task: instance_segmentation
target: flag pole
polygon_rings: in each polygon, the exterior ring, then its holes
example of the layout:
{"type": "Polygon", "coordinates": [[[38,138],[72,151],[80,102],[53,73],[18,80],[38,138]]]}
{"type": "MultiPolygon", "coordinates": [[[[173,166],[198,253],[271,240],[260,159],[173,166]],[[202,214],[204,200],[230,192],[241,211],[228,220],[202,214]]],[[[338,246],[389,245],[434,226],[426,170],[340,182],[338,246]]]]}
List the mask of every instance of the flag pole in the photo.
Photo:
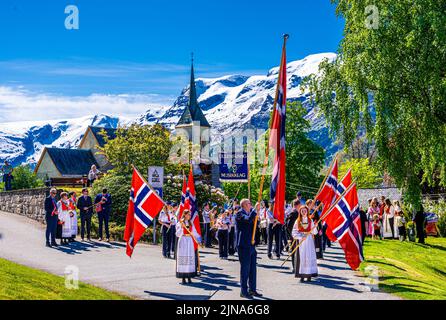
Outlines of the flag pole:
{"type": "MultiPolygon", "coordinates": [[[[260,210],[260,203],[262,199],[263,189],[265,179],[266,171],[268,164],[270,147],[269,144],[269,138],[268,143],[266,147],[261,179],[260,184],[258,199],[259,209],[255,218],[254,222],[252,238],[251,242],[253,246],[255,243],[255,237],[257,226],[260,210]]],[[[283,56],[286,50],[286,43],[290,35],[286,34],[283,37],[283,41],[282,56],[280,65],[279,70],[279,78],[280,76],[280,71],[283,66],[283,56]]],[[[274,119],[278,100],[280,81],[278,80],[277,82],[275,100],[274,99],[272,119],[274,119]]],[[[269,134],[271,135],[271,129],[269,134]]]]}
{"type": "MultiPolygon", "coordinates": [[[[319,219],[314,225],[308,233],[309,234],[313,231],[324,218],[327,217],[330,212],[338,203],[343,197],[356,183],[354,180],[351,184],[340,196],[329,208],[325,214],[319,218],[319,219]]],[[[281,267],[285,264],[288,260],[297,250],[306,239],[308,235],[303,238],[303,239],[293,250],[282,264],[281,267]]]]}

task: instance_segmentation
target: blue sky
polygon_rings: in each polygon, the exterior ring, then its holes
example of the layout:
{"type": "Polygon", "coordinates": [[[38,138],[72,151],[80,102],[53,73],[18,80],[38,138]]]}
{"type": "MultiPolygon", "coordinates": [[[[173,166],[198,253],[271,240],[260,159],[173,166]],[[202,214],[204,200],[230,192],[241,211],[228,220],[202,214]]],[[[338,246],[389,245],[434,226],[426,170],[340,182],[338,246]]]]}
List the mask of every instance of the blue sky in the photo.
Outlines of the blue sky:
{"type": "MultiPolygon", "coordinates": [[[[283,32],[291,35],[288,45],[288,60],[297,60],[313,53],[336,51],[342,35],[343,21],[335,16],[335,9],[329,0],[236,1],[192,0],[182,1],[126,0],[56,0],[1,0],[0,8],[0,122],[24,120],[29,120],[25,114],[11,113],[15,99],[22,103],[29,101],[34,95],[48,99],[90,98],[94,95],[135,95],[155,104],[170,104],[188,82],[191,51],[195,53],[196,77],[215,77],[233,73],[250,74],[264,74],[272,67],[279,64],[283,32]],[[65,7],[72,4],[79,8],[79,30],[65,30],[65,7]]],[[[132,110],[136,115],[145,110],[132,110]]],[[[120,114],[123,110],[110,110],[120,114]]]]}

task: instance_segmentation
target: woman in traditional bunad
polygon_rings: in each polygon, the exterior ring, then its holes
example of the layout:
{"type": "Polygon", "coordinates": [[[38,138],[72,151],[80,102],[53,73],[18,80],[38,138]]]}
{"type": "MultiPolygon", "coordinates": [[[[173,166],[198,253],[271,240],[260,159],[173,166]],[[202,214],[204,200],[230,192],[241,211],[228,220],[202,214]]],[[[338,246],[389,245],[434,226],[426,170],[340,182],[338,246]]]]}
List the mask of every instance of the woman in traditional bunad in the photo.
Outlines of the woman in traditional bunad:
{"type": "Polygon", "coordinates": [[[58,202],[57,204],[58,214],[59,219],[62,226],[62,231],[61,244],[67,244],[69,240],[72,236],[71,223],[70,211],[69,206],[68,194],[66,192],[62,192],[61,194],[61,198],[58,202]]]}
{"type": "Polygon", "coordinates": [[[69,206],[71,225],[71,235],[70,242],[74,242],[76,238],[78,230],[78,225],[76,207],[77,203],[76,192],[70,192],[69,195],[69,206]]]}
{"type": "Polygon", "coordinates": [[[318,277],[317,259],[313,235],[317,233],[317,228],[314,228],[314,223],[309,216],[309,209],[306,205],[300,207],[298,217],[293,227],[292,236],[296,241],[296,245],[300,245],[294,255],[295,277],[300,279],[303,283],[305,278],[310,282],[312,277],[318,277]]]}
{"type": "Polygon", "coordinates": [[[178,243],[176,255],[176,277],[182,279],[182,284],[186,284],[186,278],[188,283],[192,283],[191,278],[196,277],[197,275],[197,255],[194,246],[194,242],[199,240],[199,236],[193,227],[191,221],[190,222],[191,215],[189,210],[184,210],[182,217],[176,225],[176,235],[179,239],[178,238],[178,243]]]}

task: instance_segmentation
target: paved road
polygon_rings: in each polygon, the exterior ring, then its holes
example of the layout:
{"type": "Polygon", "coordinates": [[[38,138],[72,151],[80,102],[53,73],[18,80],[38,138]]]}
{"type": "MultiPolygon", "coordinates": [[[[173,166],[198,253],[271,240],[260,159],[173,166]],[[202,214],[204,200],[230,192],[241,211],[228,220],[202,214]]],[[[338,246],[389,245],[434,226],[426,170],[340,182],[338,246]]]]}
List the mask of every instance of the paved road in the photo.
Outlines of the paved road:
{"type": "MultiPolygon", "coordinates": [[[[67,266],[75,265],[79,268],[80,281],[96,285],[106,289],[116,291],[140,299],[215,299],[224,300],[239,299],[239,263],[236,257],[226,261],[219,260],[216,249],[200,250],[202,269],[202,276],[196,279],[191,286],[183,286],[175,276],[175,260],[162,258],[160,247],[140,244],[136,247],[133,258],[129,259],[125,254],[125,247],[123,243],[79,242],[56,249],[44,247],[44,226],[26,218],[8,213],[0,212],[0,257],[25,265],[63,276],[67,266]]],[[[365,279],[355,272],[350,270],[344,261],[341,247],[334,247],[325,254],[325,259],[319,261],[319,277],[311,283],[301,283],[291,275],[290,262],[281,268],[282,261],[267,259],[264,247],[260,247],[258,262],[258,287],[267,299],[322,299],[326,300],[341,299],[373,300],[378,299],[397,299],[394,296],[372,290],[365,284],[365,279]]]]}

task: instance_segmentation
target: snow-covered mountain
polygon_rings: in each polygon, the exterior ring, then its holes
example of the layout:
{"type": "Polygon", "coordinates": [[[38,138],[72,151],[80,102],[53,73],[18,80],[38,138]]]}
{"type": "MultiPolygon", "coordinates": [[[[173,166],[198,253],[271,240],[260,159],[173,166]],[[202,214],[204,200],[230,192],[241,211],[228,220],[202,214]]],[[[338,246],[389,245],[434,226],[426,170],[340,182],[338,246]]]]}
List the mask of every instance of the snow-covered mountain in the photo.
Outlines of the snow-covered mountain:
{"type": "MultiPolygon", "coordinates": [[[[267,129],[268,123],[274,100],[279,68],[275,66],[265,75],[246,76],[240,75],[230,75],[218,78],[197,78],[196,85],[199,104],[212,128],[212,140],[215,145],[222,137],[227,136],[241,130],[257,128],[267,129]]],[[[303,92],[300,85],[304,77],[318,72],[318,65],[325,59],[332,61],[337,55],[333,53],[313,54],[301,60],[287,63],[287,101],[302,101],[308,112],[306,117],[311,123],[311,130],[308,135],[315,141],[325,148],[329,156],[339,149],[329,137],[324,117],[318,115],[317,110],[309,101],[308,92],[303,92]]],[[[172,129],[178,121],[185,107],[188,103],[189,85],[182,92],[173,105],[158,121],[168,127],[172,129]]],[[[147,115],[143,115],[138,119],[138,123],[153,123],[152,111],[148,110],[147,115]]]]}
{"type": "Polygon", "coordinates": [[[33,166],[37,163],[44,146],[60,147],[65,148],[75,148],[81,140],[88,126],[111,127],[116,127],[120,123],[125,124],[132,120],[121,117],[112,117],[105,115],[96,115],[66,120],[36,121],[17,122],[5,123],[0,123],[0,159],[2,162],[7,159],[14,165],[23,163],[27,163],[33,166]]]}
{"type": "MultiPolygon", "coordinates": [[[[37,162],[44,146],[73,148],[77,146],[88,126],[116,127],[120,124],[127,124],[133,122],[148,124],[159,122],[173,130],[188,102],[189,85],[187,86],[171,107],[148,107],[147,112],[135,119],[104,115],[89,116],[75,119],[12,123],[6,123],[0,124],[0,161],[8,159],[15,165],[26,163],[33,165],[37,162]]],[[[198,99],[200,105],[213,130],[212,133],[213,143],[218,143],[222,137],[232,134],[240,130],[256,128],[266,129],[273,104],[279,68],[275,66],[265,75],[248,76],[240,75],[230,75],[218,78],[197,78],[196,83],[198,99]]],[[[317,109],[309,102],[308,93],[301,90],[300,83],[304,77],[317,72],[319,63],[324,59],[332,60],[337,56],[333,53],[323,53],[309,56],[302,60],[289,62],[287,66],[288,82],[287,97],[289,101],[301,100],[308,111],[306,116],[311,122],[312,127],[309,133],[310,137],[326,149],[328,155],[333,154],[338,148],[329,137],[324,118],[317,114],[317,109]]]]}

